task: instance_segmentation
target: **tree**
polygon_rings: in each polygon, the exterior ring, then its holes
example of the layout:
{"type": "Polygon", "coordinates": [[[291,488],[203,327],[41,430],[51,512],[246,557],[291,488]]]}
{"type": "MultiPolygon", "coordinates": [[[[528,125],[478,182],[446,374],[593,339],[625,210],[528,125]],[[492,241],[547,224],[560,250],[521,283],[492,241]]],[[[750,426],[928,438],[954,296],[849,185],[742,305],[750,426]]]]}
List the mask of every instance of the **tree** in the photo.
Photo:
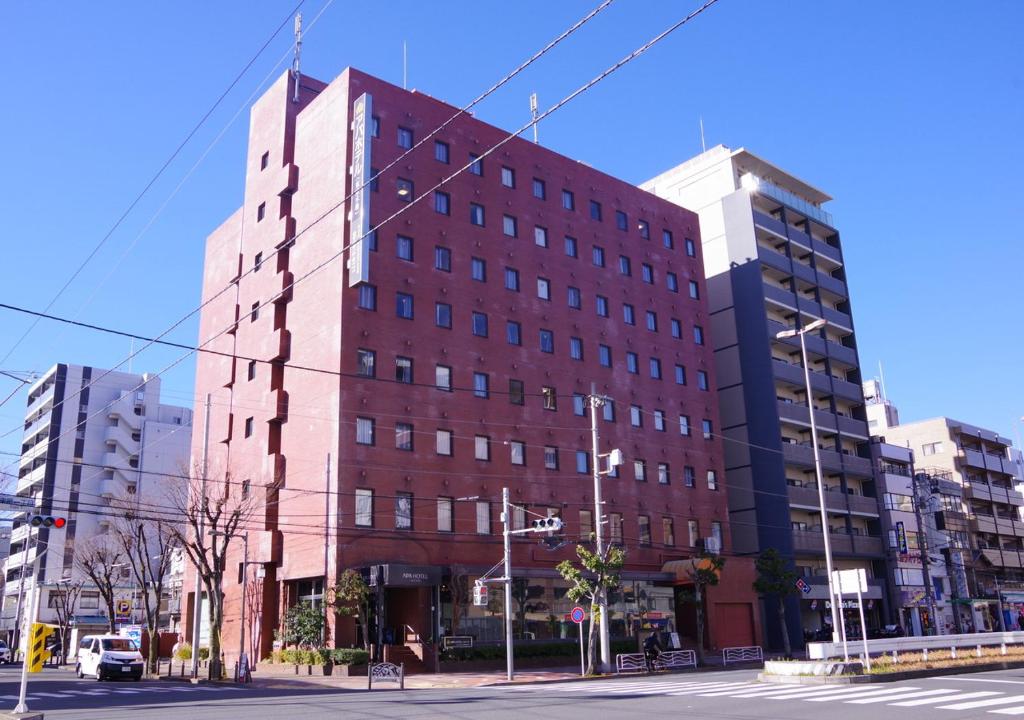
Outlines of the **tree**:
{"type": "Polygon", "coordinates": [[[115,602],[116,588],[122,575],[122,569],[125,565],[123,552],[115,538],[108,534],[103,534],[88,540],[78,541],[74,557],[74,563],[95,585],[106,607],[108,623],[108,632],[112,634],[116,632],[115,623],[115,602]]]}
{"type": "Polygon", "coordinates": [[[248,647],[248,657],[255,660],[259,659],[261,644],[261,633],[263,609],[263,595],[264,587],[262,578],[256,577],[246,581],[246,615],[248,647]]]}
{"type": "MultiPolygon", "coordinates": [[[[173,527],[175,542],[182,548],[199,575],[208,600],[208,615],[210,638],[209,652],[210,656],[209,673],[211,678],[220,679],[223,671],[221,659],[221,634],[224,607],[223,579],[230,542],[240,535],[242,526],[249,517],[255,500],[256,492],[246,493],[234,487],[228,472],[222,480],[209,479],[206,483],[205,497],[203,491],[202,472],[197,470],[171,498],[177,514],[184,518],[184,524],[173,527]]],[[[201,598],[195,598],[192,622],[199,622],[198,617],[202,605],[201,598]]]]}
{"type": "Polygon", "coordinates": [[[792,654],[791,644],[786,624],[785,611],[785,602],[786,598],[799,592],[795,584],[800,575],[791,568],[790,564],[781,556],[775,548],[769,548],[760,554],[755,565],[758,575],[752,587],[755,591],[763,596],[776,598],[778,621],[782,633],[785,656],[789,658],[792,654]]]}
{"type": "Polygon", "coordinates": [[[718,585],[721,571],[725,563],[724,557],[703,552],[691,561],[691,569],[687,572],[693,584],[692,598],[695,604],[696,612],[697,638],[697,653],[699,662],[704,663],[705,612],[704,603],[706,595],[706,588],[718,585]]]}
{"type": "Polygon", "coordinates": [[[66,578],[57,582],[56,590],[50,593],[50,600],[58,620],[58,629],[60,644],[60,655],[62,664],[67,656],[70,637],[70,625],[84,584],[83,580],[71,580],[66,578]]]}
{"type": "MultiPolygon", "coordinates": [[[[621,569],[625,560],[625,552],[621,547],[610,544],[604,548],[602,555],[591,551],[583,545],[577,545],[576,551],[581,567],[577,567],[571,560],[563,560],[556,568],[561,575],[570,585],[567,596],[575,602],[587,601],[591,607],[592,617],[597,619],[595,611],[610,590],[619,587],[621,569]]],[[[597,622],[592,621],[589,628],[587,674],[593,674],[595,661],[595,635],[597,622]]],[[[599,622],[607,622],[609,618],[600,618],[599,622]]]]}
{"type": "Polygon", "coordinates": [[[528,612],[535,612],[545,610],[547,606],[543,603],[530,603],[529,601],[543,596],[545,587],[538,585],[530,585],[528,578],[514,578],[512,582],[511,595],[516,604],[516,616],[519,626],[519,638],[523,637],[526,630],[526,616],[528,612]]]}
{"type": "Polygon", "coordinates": [[[370,642],[368,618],[371,592],[361,573],[357,570],[347,569],[340,575],[337,582],[331,590],[330,605],[338,616],[355,617],[362,633],[364,649],[370,651],[370,642]]]}
{"type": "Polygon", "coordinates": [[[288,609],[284,617],[281,636],[284,642],[306,649],[320,649],[323,645],[323,635],[325,623],[325,617],[323,612],[308,601],[303,601],[288,609]]]}
{"type": "Polygon", "coordinates": [[[451,571],[451,581],[449,585],[452,605],[452,626],[450,631],[452,635],[459,635],[462,621],[470,601],[469,578],[468,572],[464,566],[452,566],[451,571]]]}
{"type": "Polygon", "coordinates": [[[135,582],[141,589],[142,604],[149,638],[148,658],[149,672],[156,672],[159,654],[159,640],[158,636],[160,604],[172,560],[176,531],[174,525],[148,513],[143,520],[134,508],[134,500],[124,500],[113,504],[119,513],[113,524],[115,536],[120,545],[135,582]]]}

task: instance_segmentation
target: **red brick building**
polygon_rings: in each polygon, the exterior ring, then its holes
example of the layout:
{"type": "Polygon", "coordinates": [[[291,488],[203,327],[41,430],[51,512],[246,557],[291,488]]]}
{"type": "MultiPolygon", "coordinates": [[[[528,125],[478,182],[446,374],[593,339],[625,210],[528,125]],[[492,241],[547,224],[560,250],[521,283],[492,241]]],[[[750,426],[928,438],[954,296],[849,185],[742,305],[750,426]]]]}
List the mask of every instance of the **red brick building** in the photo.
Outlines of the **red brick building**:
{"type": "MultiPolygon", "coordinates": [[[[250,559],[262,563],[257,598],[249,610],[253,655],[266,656],[285,609],[305,598],[319,603],[344,568],[360,568],[378,587],[372,640],[386,645],[405,646],[429,660],[442,634],[473,635],[477,642],[502,641],[500,601],[484,609],[467,603],[472,581],[501,559],[501,491],[510,487],[517,526],[537,515],[559,514],[571,544],[550,551],[532,535],[514,540],[516,634],[537,640],[574,637],[565,590],[553,567],[593,530],[590,421],[582,405],[592,386],[612,399],[599,420],[602,453],[621,448],[626,463],[603,482],[607,536],[627,549],[627,571],[611,612],[613,636],[629,636],[651,625],[691,632],[693,610],[682,600],[686,574],[674,572],[703,538],[718,537],[727,556],[730,545],[714,374],[696,214],[523,139],[514,139],[435,191],[434,186],[506,137],[506,132],[464,115],[412,152],[349,203],[354,170],[384,168],[454,115],[454,107],[350,69],[329,84],[302,77],[298,94],[286,74],[253,106],[243,206],[208,238],[200,338],[215,350],[265,363],[208,354],[199,356],[196,396],[212,395],[210,472],[259,499],[250,529],[250,559]],[[378,228],[359,263],[360,218],[378,228]],[[356,102],[366,109],[365,126],[354,115],[356,102]]],[[[710,647],[754,643],[761,637],[750,561],[732,558],[708,601],[710,647]]],[[[228,574],[224,645],[230,661],[237,652],[241,586],[228,574]]],[[[331,622],[331,642],[340,646],[357,642],[354,622],[331,622]]]]}

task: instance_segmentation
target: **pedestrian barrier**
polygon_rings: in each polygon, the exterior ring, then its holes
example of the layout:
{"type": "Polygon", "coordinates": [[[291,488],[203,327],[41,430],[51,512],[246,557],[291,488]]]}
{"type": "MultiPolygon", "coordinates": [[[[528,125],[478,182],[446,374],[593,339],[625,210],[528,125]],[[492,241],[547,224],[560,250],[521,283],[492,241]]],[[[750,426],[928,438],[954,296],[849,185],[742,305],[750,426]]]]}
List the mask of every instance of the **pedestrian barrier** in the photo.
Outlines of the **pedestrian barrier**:
{"type": "Polygon", "coordinates": [[[727,665],[731,663],[759,662],[764,661],[762,648],[759,646],[745,646],[741,647],[731,647],[723,649],[723,665],[727,665]]]}
{"type": "Polygon", "coordinates": [[[376,664],[372,663],[368,665],[368,690],[372,690],[374,682],[394,682],[399,684],[399,689],[404,690],[404,663],[397,666],[393,663],[385,662],[376,664]]]}
{"type": "MultiPolygon", "coordinates": [[[[697,667],[696,653],[692,650],[675,650],[661,652],[653,663],[653,670],[665,670],[688,667],[697,667]]],[[[646,672],[647,668],[643,653],[623,653],[616,655],[616,672],[646,672]]]]}

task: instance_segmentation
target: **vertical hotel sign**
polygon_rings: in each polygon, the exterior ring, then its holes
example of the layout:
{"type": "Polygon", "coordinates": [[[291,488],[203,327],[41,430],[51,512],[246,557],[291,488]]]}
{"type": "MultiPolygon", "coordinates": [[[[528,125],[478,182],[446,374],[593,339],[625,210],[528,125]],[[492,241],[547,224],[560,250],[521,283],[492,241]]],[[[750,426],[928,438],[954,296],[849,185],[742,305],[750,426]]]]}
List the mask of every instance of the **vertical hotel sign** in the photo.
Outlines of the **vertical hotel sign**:
{"type": "Polygon", "coordinates": [[[372,97],[369,93],[365,93],[355,100],[353,108],[352,133],[352,163],[350,171],[352,193],[350,203],[348,260],[349,288],[369,281],[369,232],[370,228],[369,213],[370,192],[369,181],[371,172],[370,167],[372,97]]]}

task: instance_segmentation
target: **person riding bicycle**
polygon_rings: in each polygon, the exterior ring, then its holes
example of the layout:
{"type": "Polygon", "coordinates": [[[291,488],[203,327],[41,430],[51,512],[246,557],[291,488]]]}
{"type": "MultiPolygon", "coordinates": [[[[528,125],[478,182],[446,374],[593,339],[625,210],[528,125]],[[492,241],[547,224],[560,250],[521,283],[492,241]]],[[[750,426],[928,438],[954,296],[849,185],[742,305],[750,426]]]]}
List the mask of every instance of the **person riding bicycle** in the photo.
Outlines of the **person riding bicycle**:
{"type": "Polygon", "coordinates": [[[652,631],[649,637],[643,642],[643,648],[645,663],[648,672],[652,672],[654,668],[654,663],[660,655],[663,650],[663,648],[657,631],[652,631]]]}

